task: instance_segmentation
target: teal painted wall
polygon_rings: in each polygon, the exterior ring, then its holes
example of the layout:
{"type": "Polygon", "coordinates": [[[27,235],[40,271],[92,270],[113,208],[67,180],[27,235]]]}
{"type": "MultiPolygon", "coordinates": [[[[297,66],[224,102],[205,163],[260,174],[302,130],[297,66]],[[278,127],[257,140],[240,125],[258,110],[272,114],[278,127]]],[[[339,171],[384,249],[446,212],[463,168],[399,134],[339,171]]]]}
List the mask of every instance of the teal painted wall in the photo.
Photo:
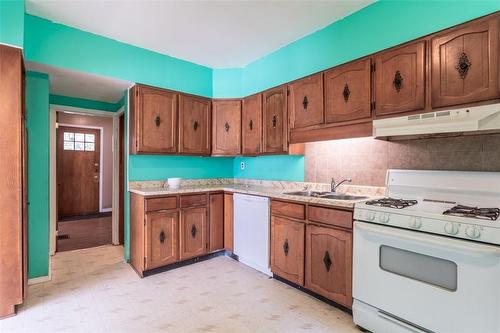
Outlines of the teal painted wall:
{"type": "Polygon", "coordinates": [[[212,95],[212,69],[186,61],[164,55],[70,27],[61,24],[57,24],[42,18],[25,14],[25,38],[24,45],[25,57],[28,61],[32,61],[73,70],[157,86],[209,97],[212,95]]]}
{"type": "Polygon", "coordinates": [[[229,70],[230,75],[227,75],[226,70],[214,70],[214,97],[227,97],[226,89],[232,93],[237,93],[231,97],[243,97],[269,88],[352,60],[437,31],[500,10],[500,0],[438,1],[407,1],[381,0],[310,35],[288,45],[240,69],[229,70]],[[234,87],[240,87],[240,93],[234,92],[234,87]]]}
{"type": "Polygon", "coordinates": [[[229,68],[227,69],[213,69],[212,82],[213,89],[212,94],[214,97],[221,98],[227,98],[244,97],[242,89],[242,76],[243,70],[240,68],[229,68]]]}
{"type": "Polygon", "coordinates": [[[0,43],[12,45],[12,46],[23,47],[24,37],[24,0],[0,0],[0,43]]]}
{"type": "Polygon", "coordinates": [[[196,178],[231,178],[233,175],[233,158],[213,157],[170,156],[157,156],[131,155],[129,161],[129,180],[146,180],[165,179],[169,177],[196,178]]]}
{"type": "Polygon", "coordinates": [[[296,156],[270,156],[248,157],[235,157],[233,163],[233,178],[246,178],[257,179],[274,180],[297,181],[304,181],[304,156],[294,155],[296,156]],[[241,171],[240,166],[241,161],[245,163],[245,169],[241,171]]]}
{"type": "Polygon", "coordinates": [[[26,76],[26,105],[28,140],[28,200],[30,204],[28,208],[28,262],[29,278],[33,278],[48,275],[49,253],[49,80],[46,74],[34,72],[28,72],[26,76]]]}
{"type": "Polygon", "coordinates": [[[119,110],[123,105],[124,100],[122,99],[115,103],[111,103],[94,100],[79,98],[57,95],[50,94],[49,98],[50,104],[62,105],[66,106],[82,108],[89,109],[95,109],[103,111],[115,112],[119,110]]]}

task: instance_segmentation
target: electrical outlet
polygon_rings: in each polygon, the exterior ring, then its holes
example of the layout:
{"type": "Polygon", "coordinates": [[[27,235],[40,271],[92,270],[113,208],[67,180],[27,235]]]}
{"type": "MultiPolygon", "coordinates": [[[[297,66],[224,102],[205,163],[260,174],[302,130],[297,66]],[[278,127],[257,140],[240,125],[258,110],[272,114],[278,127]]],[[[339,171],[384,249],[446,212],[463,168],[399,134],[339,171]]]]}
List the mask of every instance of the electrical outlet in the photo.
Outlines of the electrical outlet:
{"type": "Polygon", "coordinates": [[[240,169],[243,170],[245,169],[245,163],[244,162],[240,162],[240,169]]]}

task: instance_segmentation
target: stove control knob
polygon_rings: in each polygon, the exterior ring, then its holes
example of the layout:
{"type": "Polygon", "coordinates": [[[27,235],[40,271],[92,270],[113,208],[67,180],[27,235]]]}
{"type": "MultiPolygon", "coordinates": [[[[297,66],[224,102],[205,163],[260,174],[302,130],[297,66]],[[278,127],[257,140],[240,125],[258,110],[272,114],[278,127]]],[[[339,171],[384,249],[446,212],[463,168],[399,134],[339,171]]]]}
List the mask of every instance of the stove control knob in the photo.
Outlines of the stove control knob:
{"type": "Polygon", "coordinates": [[[476,239],[480,237],[481,236],[481,232],[479,228],[472,226],[468,226],[465,231],[466,235],[470,238],[472,239],[476,239]]]}
{"type": "Polygon", "coordinates": [[[454,223],[449,222],[451,223],[446,223],[446,225],[444,227],[445,232],[448,234],[452,235],[456,235],[459,231],[459,230],[458,226],[454,223]]]}
{"type": "Polygon", "coordinates": [[[422,225],[422,222],[420,217],[412,217],[410,220],[410,227],[414,229],[420,229],[422,225]]]}
{"type": "Polygon", "coordinates": [[[390,215],[388,213],[384,213],[379,216],[379,222],[384,223],[388,223],[390,219],[390,215]]]}
{"type": "Polygon", "coordinates": [[[375,213],[371,212],[366,212],[365,216],[367,221],[373,221],[375,218],[375,213]]]}

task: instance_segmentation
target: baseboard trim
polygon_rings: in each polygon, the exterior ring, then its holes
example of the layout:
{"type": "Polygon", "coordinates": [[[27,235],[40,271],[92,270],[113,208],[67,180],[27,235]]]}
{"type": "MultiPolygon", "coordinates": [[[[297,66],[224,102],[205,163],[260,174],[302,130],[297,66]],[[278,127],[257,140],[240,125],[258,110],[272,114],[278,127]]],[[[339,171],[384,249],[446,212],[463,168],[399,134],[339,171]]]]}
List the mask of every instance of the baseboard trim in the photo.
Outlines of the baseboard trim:
{"type": "Polygon", "coordinates": [[[28,280],[28,285],[33,285],[46,282],[51,281],[51,279],[50,275],[46,276],[43,276],[35,278],[29,279],[28,280]]]}
{"type": "Polygon", "coordinates": [[[109,208],[103,208],[99,211],[102,213],[107,212],[112,212],[112,208],[111,207],[109,208]]]}

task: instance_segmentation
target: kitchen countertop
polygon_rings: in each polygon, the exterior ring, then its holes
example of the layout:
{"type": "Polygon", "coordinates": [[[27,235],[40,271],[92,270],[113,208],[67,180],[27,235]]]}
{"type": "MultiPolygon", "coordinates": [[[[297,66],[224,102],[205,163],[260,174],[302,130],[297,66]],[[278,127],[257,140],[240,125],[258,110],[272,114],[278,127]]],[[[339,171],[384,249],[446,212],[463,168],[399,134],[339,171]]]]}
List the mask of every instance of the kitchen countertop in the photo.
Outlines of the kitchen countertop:
{"type": "MultiPolygon", "coordinates": [[[[208,185],[182,186],[176,189],[172,189],[161,187],[139,188],[133,188],[129,189],[130,192],[147,197],[152,196],[186,194],[204,192],[223,191],[269,197],[270,198],[287,200],[307,203],[312,204],[317,204],[341,208],[353,209],[355,203],[364,201],[380,196],[372,196],[368,195],[369,199],[351,200],[328,199],[315,197],[309,197],[294,195],[284,194],[284,192],[290,192],[298,189],[289,189],[285,190],[281,188],[240,184],[210,184],[208,185]]],[[[361,193],[351,193],[347,192],[347,194],[362,195],[367,195],[361,193]]],[[[339,193],[343,193],[341,190],[339,193]]]]}

